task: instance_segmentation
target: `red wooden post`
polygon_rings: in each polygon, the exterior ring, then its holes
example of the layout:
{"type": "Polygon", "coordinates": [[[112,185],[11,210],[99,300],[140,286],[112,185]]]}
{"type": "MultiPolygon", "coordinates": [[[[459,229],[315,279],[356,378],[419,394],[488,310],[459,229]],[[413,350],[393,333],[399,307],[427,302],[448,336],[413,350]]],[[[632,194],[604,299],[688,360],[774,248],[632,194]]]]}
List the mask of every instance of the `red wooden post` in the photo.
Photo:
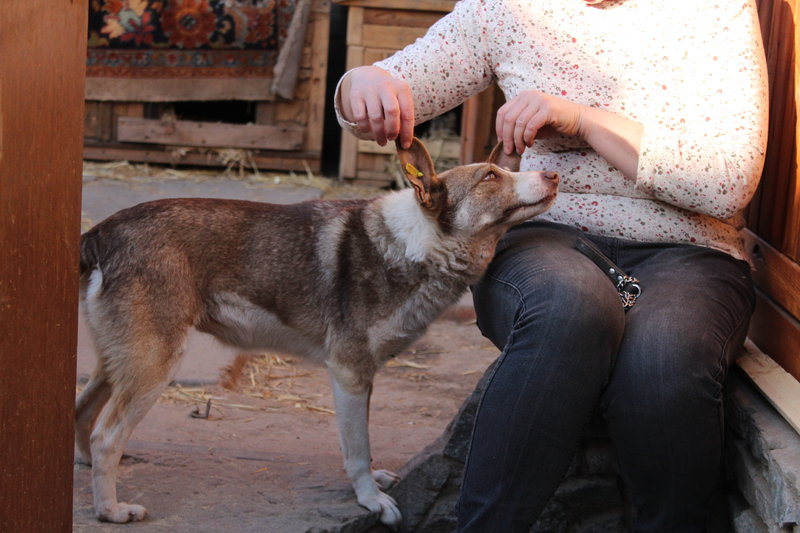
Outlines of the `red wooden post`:
{"type": "Polygon", "coordinates": [[[84,74],[86,42],[87,0],[3,0],[0,26],[0,529],[11,532],[52,533],[71,531],[74,385],[77,332],[77,273],[80,212],[84,74]]]}

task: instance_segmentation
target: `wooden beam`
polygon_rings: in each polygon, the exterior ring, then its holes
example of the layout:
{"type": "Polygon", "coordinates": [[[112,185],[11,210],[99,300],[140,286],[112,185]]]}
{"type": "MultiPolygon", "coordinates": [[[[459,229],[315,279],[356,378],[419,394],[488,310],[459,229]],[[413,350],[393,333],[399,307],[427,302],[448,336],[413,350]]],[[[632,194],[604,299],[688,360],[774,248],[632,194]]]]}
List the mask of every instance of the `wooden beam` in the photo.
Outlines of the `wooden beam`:
{"type": "Polygon", "coordinates": [[[348,48],[353,47],[362,46],[363,42],[364,9],[360,7],[352,7],[348,9],[347,31],[346,42],[348,48]]]}
{"type": "Polygon", "coordinates": [[[0,21],[0,173],[0,404],[0,530],[17,533],[67,533],[72,531],[72,494],[78,291],[78,252],[81,200],[81,155],[84,114],[84,79],[87,30],[87,0],[53,2],[44,0],[3,0],[0,21]]]}
{"type": "Polygon", "coordinates": [[[388,142],[386,145],[382,146],[373,141],[369,140],[357,139],[357,149],[359,153],[379,154],[386,155],[392,155],[396,154],[396,150],[394,142],[388,142]]]}
{"type": "Polygon", "coordinates": [[[743,354],[736,363],[766,398],[793,428],[796,432],[800,433],[800,382],[789,374],[772,359],[763,353],[751,340],[745,344],[743,354]]]}
{"type": "Polygon", "coordinates": [[[330,17],[328,13],[313,13],[310,24],[311,51],[310,55],[311,69],[310,91],[307,101],[306,134],[303,150],[321,152],[323,146],[324,120],[326,101],[326,83],[328,64],[328,56],[330,17]]]}
{"type": "Polygon", "coordinates": [[[787,256],[776,249],[759,236],[748,230],[744,230],[743,234],[746,250],[754,267],[753,272],[754,284],[796,319],[800,319],[800,265],[787,256]]]}
{"type": "Polygon", "coordinates": [[[172,78],[161,79],[109,78],[91,77],[86,80],[86,99],[101,101],[167,102],[178,101],[196,101],[241,100],[252,101],[273,100],[271,86],[273,79],[269,77],[259,78],[210,78],[202,79],[172,78]]]}
{"type": "MultiPolygon", "coordinates": [[[[227,166],[213,153],[198,153],[190,152],[177,157],[169,151],[157,145],[151,149],[142,148],[142,145],[120,146],[86,145],[84,149],[84,157],[89,160],[118,161],[124,160],[173,165],[178,164],[217,167],[227,166]]],[[[252,156],[252,161],[262,173],[271,170],[281,171],[320,172],[320,152],[277,152],[255,151],[252,156]]]]}
{"type": "Polygon", "coordinates": [[[794,318],[762,292],[757,290],[757,299],[756,308],[751,320],[748,335],[760,348],[792,375],[800,380],[800,322],[794,318]]]}
{"type": "Polygon", "coordinates": [[[362,45],[366,47],[377,48],[391,48],[399,50],[412,43],[418,38],[424,36],[428,28],[399,27],[364,24],[362,30],[362,45]]]}
{"type": "Polygon", "coordinates": [[[120,117],[117,124],[117,140],[123,142],[132,142],[181,146],[241,148],[248,149],[263,149],[289,151],[301,149],[303,140],[303,128],[298,126],[281,126],[245,124],[244,125],[206,122],[180,121],[167,121],[120,117]]]}
{"type": "Polygon", "coordinates": [[[375,25],[412,27],[423,28],[428,28],[441,18],[444,13],[437,12],[412,11],[392,9],[367,9],[364,14],[363,23],[375,25]]]}
{"type": "Polygon", "coordinates": [[[461,143],[460,164],[466,164],[486,160],[491,150],[489,146],[493,133],[494,118],[497,100],[502,100],[502,95],[494,84],[492,86],[467,100],[462,106],[461,131],[461,143]]]}
{"type": "Polygon", "coordinates": [[[401,9],[411,9],[421,11],[431,11],[448,12],[452,10],[456,2],[455,0],[334,0],[336,3],[347,6],[354,6],[374,8],[401,9]]]}

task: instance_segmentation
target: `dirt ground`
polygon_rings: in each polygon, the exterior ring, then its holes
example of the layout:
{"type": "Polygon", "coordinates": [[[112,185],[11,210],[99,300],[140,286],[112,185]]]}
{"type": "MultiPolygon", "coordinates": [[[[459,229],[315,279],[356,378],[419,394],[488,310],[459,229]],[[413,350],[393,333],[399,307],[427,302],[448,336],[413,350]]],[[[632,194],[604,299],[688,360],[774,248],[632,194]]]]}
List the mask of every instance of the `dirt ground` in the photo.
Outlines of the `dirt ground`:
{"type": "MultiPolygon", "coordinates": [[[[75,463],[73,532],[135,532],[295,533],[332,528],[364,512],[356,503],[342,468],[328,375],[323,367],[284,354],[266,354],[245,358],[227,351],[208,336],[197,334],[190,342],[184,361],[172,385],[134,432],[121,466],[118,487],[120,500],[145,505],[150,513],[146,521],[122,526],[97,522],[93,515],[89,466],[75,463]]],[[[476,329],[470,298],[466,295],[430,327],[426,335],[379,372],[373,393],[370,426],[373,455],[376,467],[399,471],[405,462],[438,437],[498,352],[476,329]]],[[[120,208],[152,198],[172,196],[238,197],[284,203],[317,197],[370,195],[378,192],[333,187],[312,177],[262,175],[252,179],[186,172],[159,176],[164,171],[121,165],[88,165],[84,173],[84,229],[120,208]]],[[[79,330],[77,392],[82,388],[95,361],[84,323],[79,330]]]]}

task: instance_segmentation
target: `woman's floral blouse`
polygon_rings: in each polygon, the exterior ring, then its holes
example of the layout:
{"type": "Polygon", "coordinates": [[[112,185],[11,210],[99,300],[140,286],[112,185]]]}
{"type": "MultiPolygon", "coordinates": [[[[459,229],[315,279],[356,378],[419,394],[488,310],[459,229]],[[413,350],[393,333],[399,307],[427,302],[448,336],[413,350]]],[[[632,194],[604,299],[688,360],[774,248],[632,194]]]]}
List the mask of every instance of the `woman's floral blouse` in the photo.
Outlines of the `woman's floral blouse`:
{"type": "Polygon", "coordinates": [[[644,130],[636,180],[630,181],[587,146],[581,146],[572,139],[538,141],[524,153],[523,169],[557,170],[562,178],[557,204],[540,218],[576,226],[591,233],[643,241],[699,244],[727,252],[741,259],[745,258],[739,234],[743,220],[741,213],[756,189],[763,165],[767,131],[767,87],[766,68],[754,0],[607,0],[594,6],[579,0],[462,0],[421,39],[376,65],[411,84],[417,121],[423,122],[454,107],[496,81],[509,100],[523,90],[534,89],[622,115],[642,123],[644,130]]]}

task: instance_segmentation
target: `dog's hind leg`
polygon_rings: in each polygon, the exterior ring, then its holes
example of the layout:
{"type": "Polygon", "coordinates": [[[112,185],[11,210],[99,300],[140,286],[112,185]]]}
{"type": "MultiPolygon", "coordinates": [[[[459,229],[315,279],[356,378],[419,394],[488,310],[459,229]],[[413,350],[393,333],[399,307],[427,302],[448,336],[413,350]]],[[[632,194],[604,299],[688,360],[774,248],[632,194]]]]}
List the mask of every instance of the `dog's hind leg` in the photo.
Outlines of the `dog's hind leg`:
{"type": "Polygon", "coordinates": [[[369,407],[371,385],[354,386],[349,383],[349,372],[329,364],[329,368],[332,380],[337,421],[339,428],[340,444],[344,459],[344,469],[353,486],[359,504],[374,512],[380,512],[380,520],[392,528],[397,528],[401,521],[401,514],[394,499],[380,490],[390,488],[399,478],[389,471],[372,471],[371,466],[371,459],[368,429],[369,407]]]}
{"type": "Polygon", "coordinates": [[[108,380],[111,390],[109,399],[99,415],[90,438],[90,445],[92,461],[92,481],[95,511],[99,520],[120,523],[141,520],[148,514],[144,506],[118,502],[116,486],[118,467],[126,444],[133,430],[157,400],[169,381],[172,368],[180,351],[179,343],[166,341],[153,332],[146,336],[139,336],[136,344],[118,347],[111,360],[116,364],[109,372],[108,380]]]}
{"type": "Polygon", "coordinates": [[[91,464],[90,436],[101,410],[107,402],[111,394],[111,387],[99,362],[93,375],[79,396],[76,401],[75,422],[75,433],[76,445],[82,461],[87,464],[91,464]]]}

